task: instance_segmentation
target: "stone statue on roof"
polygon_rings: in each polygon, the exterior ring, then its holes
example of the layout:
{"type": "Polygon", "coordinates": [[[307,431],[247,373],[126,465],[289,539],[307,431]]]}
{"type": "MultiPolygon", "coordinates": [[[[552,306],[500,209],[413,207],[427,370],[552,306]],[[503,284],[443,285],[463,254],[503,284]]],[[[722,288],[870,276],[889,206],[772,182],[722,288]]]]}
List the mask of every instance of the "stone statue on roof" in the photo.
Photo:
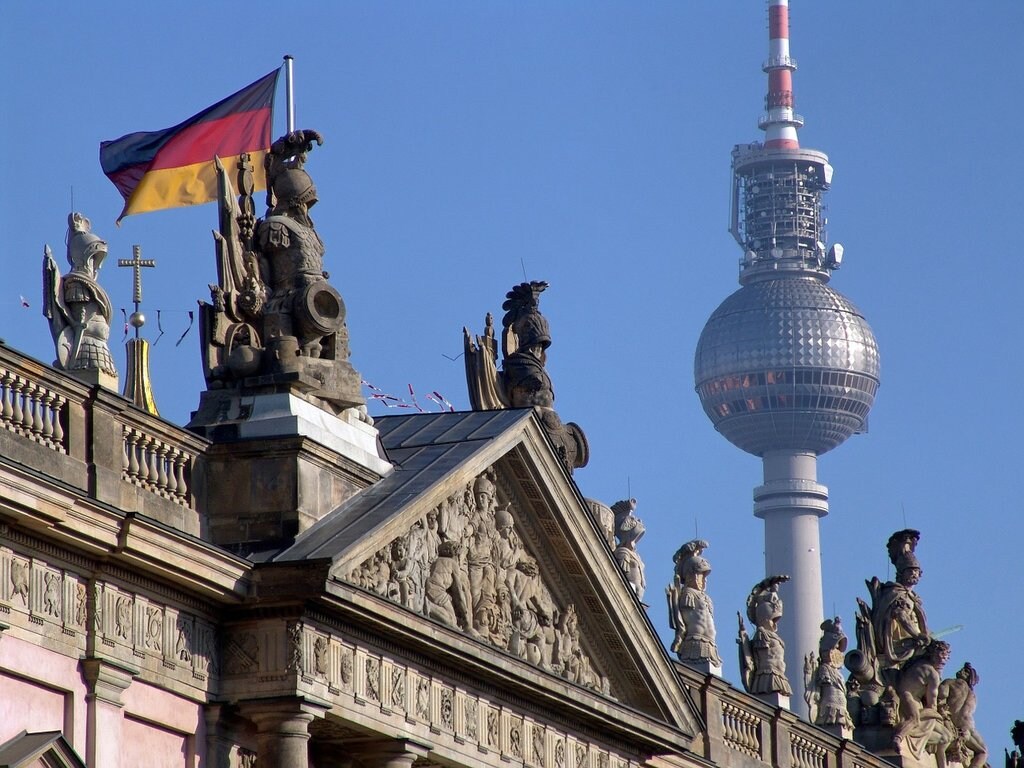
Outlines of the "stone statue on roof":
{"type": "Polygon", "coordinates": [[[681,661],[697,665],[709,672],[721,673],[722,662],[718,654],[712,602],[707,593],[707,579],[712,567],[702,554],[709,545],[707,541],[696,539],[682,545],[673,556],[675,571],[672,585],[666,589],[669,612],[669,624],[676,633],[671,649],[681,661]]]}
{"type": "Polygon", "coordinates": [[[945,702],[945,708],[955,728],[955,737],[952,743],[947,749],[947,756],[969,768],[982,768],[987,764],[988,750],[986,745],[977,729],[974,718],[977,702],[974,690],[981,678],[970,663],[966,662],[953,678],[942,680],[938,694],[939,700],[945,702]]]}
{"type": "Polygon", "coordinates": [[[474,410],[492,410],[506,408],[534,408],[566,469],[570,472],[587,464],[589,457],[589,448],[583,431],[574,423],[563,423],[553,407],[555,398],[552,383],[545,366],[551,339],[549,323],[539,310],[539,297],[548,286],[545,281],[532,281],[518,284],[509,291],[503,304],[502,369],[497,371],[497,345],[494,333],[493,316],[488,313],[484,334],[474,339],[464,327],[465,363],[471,403],[474,410]]]}
{"type": "Polygon", "coordinates": [[[754,636],[749,638],[743,619],[739,616],[739,636],[738,641],[742,682],[747,692],[757,695],[774,695],[785,698],[786,706],[792,691],[786,676],[784,655],[785,645],[778,631],[778,623],[783,614],[783,606],[777,587],[791,578],[787,575],[777,575],[765,578],[753,587],[746,604],[746,616],[755,626],[754,636]]]}
{"type": "Polygon", "coordinates": [[[615,559],[638,599],[642,601],[646,585],[644,563],[637,550],[637,544],[646,531],[641,519],[634,514],[637,503],[635,498],[617,501],[611,508],[614,516],[617,545],[613,553],[615,559]]]}
{"type": "Polygon", "coordinates": [[[49,321],[57,356],[54,365],[92,384],[99,384],[117,391],[117,372],[108,345],[112,308],[108,295],[98,282],[99,270],[108,252],[107,243],[92,231],[90,220],[80,213],[74,212],[68,216],[67,259],[72,269],[63,277],[49,247],[44,247],[43,272],[43,314],[49,321]]]}
{"type": "Polygon", "coordinates": [[[805,659],[804,669],[805,699],[808,703],[810,720],[820,726],[832,726],[850,730],[839,733],[846,738],[852,738],[852,723],[847,706],[846,682],[843,677],[842,666],[848,643],[848,639],[842,627],[841,620],[838,616],[832,619],[826,619],[821,625],[822,634],[817,655],[812,652],[805,659]]]}
{"type": "MultiPolygon", "coordinates": [[[[309,214],[319,197],[305,166],[309,151],[324,141],[317,131],[298,129],[274,141],[265,159],[268,210],[264,220],[255,218],[253,166],[248,154],[241,157],[237,168],[225,168],[217,162],[220,193],[220,231],[216,233],[219,283],[211,285],[211,304],[201,303],[200,323],[204,356],[204,370],[209,390],[231,390],[254,394],[288,391],[336,413],[353,408],[365,411],[359,374],[350,364],[344,301],[324,270],[325,247],[309,214]]],[[[213,397],[207,407],[212,412],[192,420],[206,424],[216,420],[215,409],[225,407],[213,397]]]]}

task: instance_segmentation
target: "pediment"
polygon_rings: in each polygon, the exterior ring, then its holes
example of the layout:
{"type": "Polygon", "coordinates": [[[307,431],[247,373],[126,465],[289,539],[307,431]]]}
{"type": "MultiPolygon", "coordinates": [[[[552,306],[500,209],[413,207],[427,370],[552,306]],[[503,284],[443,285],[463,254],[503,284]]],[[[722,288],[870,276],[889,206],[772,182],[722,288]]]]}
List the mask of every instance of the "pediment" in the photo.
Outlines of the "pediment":
{"type": "Polygon", "coordinates": [[[0,744],[0,765],[12,768],[85,768],[85,763],[78,756],[60,732],[37,732],[31,733],[23,731],[4,744],[0,744]]]}
{"type": "Polygon", "coordinates": [[[536,417],[528,410],[413,416],[381,421],[381,440],[397,470],[361,499],[357,496],[298,540],[286,558],[331,556],[331,577],[406,609],[410,622],[440,623],[496,652],[581,687],[592,696],[605,697],[672,723],[689,734],[697,733],[697,721],[643,608],[617,566],[606,536],[589,512],[587,504],[557,458],[536,417]]]}

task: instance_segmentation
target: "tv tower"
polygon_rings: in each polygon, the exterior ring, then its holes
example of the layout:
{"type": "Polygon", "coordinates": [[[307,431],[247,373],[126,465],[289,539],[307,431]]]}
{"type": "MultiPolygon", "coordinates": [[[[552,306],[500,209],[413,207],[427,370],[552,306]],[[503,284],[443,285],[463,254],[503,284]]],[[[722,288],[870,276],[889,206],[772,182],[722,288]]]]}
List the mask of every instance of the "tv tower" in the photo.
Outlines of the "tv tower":
{"type": "Polygon", "coordinates": [[[807,717],[802,695],[803,656],[817,648],[824,617],[818,520],[828,513],[827,487],[817,482],[817,457],[864,429],[880,381],[878,348],[871,329],[857,307],[826,283],[842,261],[843,246],[826,244],[823,196],[831,184],[832,169],[824,152],[799,147],[797,133],[804,119],[795,113],[792,80],[797,63],[790,57],[788,0],[768,0],[769,55],[762,69],[769,75],[766,108],[757,125],[765,134],[764,143],[740,144],[733,149],[730,230],[743,252],[738,272],[741,288],[726,299],[708,319],[697,345],[694,368],[695,383],[703,408],[717,430],[736,446],[763,459],[763,484],[754,489],[754,515],[764,520],[766,575],[787,574],[793,578],[780,590],[786,610],[779,628],[786,645],[787,674],[794,688],[793,709],[807,717]]]}

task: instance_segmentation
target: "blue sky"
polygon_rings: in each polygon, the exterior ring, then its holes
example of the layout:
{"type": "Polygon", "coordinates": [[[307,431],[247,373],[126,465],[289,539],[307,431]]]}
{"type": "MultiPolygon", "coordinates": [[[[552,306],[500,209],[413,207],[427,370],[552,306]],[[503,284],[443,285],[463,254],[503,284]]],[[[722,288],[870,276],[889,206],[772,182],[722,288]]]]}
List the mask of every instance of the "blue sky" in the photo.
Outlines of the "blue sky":
{"type": "MultiPolygon", "coordinates": [[[[196,328],[174,346],[214,276],[213,205],[133,216],[114,227],[122,200],[98,167],[99,141],[175,124],[277,67],[286,52],[296,57],[297,124],[325,134],[307,165],[321,192],[313,216],[327,247],[326,266],[348,305],[353,363],[370,383],[398,396],[439,391],[459,409],[468,406],[461,358],[463,325],[479,333],[486,311],[498,313],[505,291],[526,276],[552,284],[541,302],[555,335],[549,358],[560,414],[587,430],[593,460],[575,476],[585,495],[611,503],[632,493],[649,532],[639,547],[646,560],[651,621],[669,639],[662,590],[671,578],[671,553],[697,531],[706,539],[726,677],[737,683],[732,617],[763,572],[761,525],[750,512],[761,465],[714,433],[693,391],[693,347],[708,316],[736,287],[739,250],[727,232],[730,152],[733,144],[755,140],[765,87],[766,13],[761,1],[448,2],[308,3],[290,12],[279,3],[177,3],[175,16],[135,3],[47,4],[8,2],[0,6],[0,48],[5,54],[0,203],[4,280],[0,288],[0,334],[10,345],[48,362],[54,351],[39,308],[41,249],[49,242],[60,261],[71,198],[112,248],[101,278],[116,306],[131,309],[131,272],[113,267],[137,243],[159,266],[143,275],[148,337],[155,340],[157,308],[165,333],[153,350],[154,393],[163,415],[184,424],[202,387],[196,328]]],[[[952,636],[951,672],[968,660],[980,671],[978,722],[996,761],[1014,718],[1024,717],[1024,677],[1019,662],[1022,572],[1019,467],[1023,413],[1010,397],[1024,376],[1021,348],[1020,167],[1024,3],[996,0],[972,6],[940,0],[866,4],[793,0],[791,18],[797,109],[807,119],[800,143],[827,152],[836,172],[828,199],[830,240],[846,246],[844,264],[831,283],[862,309],[881,345],[882,383],[868,432],[820,459],[819,480],[829,486],[831,511],[821,526],[826,611],[840,613],[852,638],[854,597],[867,597],[864,578],[890,576],[884,544],[892,530],[920,528],[921,592],[933,630],[964,624],[952,636]]]]}

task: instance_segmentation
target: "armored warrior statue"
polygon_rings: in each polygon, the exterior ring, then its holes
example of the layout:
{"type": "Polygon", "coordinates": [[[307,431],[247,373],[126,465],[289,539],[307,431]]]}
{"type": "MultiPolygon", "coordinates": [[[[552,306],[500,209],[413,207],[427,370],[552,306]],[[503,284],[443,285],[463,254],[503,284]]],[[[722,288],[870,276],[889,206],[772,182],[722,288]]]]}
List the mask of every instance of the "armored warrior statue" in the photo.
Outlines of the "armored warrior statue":
{"type": "Polygon", "coordinates": [[[639,599],[642,601],[646,585],[644,564],[637,551],[636,545],[645,533],[645,528],[642,521],[634,513],[637,503],[635,498],[616,502],[611,508],[614,515],[615,527],[615,536],[618,542],[613,554],[620,568],[639,599]]]}
{"type": "Polygon", "coordinates": [[[853,724],[847,708],[846,684],[841,671],[842,663],[849,641],[842,628],[840,617],[826,619],[821,625],[822,633],[817,658],[813,652],[806,657],[804,671],[805,694],[812,722],[824,726],[837,726],[841,729],[851,729],[853,724]]]}
{"type": "Polygon", "coordinates": [[[586,465],[589,458],[589,448],[583,431],[574,423],[563,423],[553,407],[554,395],[551,379],[545,368],[546,350],[552,345],[548,320],[539,312],[539,296],[549,286],[545,281],[533,281],[519,284],[507,293],[504,308],[502,344],[503,362],[501,372],[496,369],[497,351],[492,316],[487,314],[485,334],[474,339],[464,327],[465,363],[471,403],[475,410],[534,407],[563,464],[569,472],[586,465]]]}
{"type": "MultiPolygon", "coordinates": [[[[297,130],[275,141],[265,159],[268,209],[265,220],[255,219],[253,170],[247,154],[241,157],[236,175],[240,195],[236,202],[230,177],[235,169],[218,168],[220,191],[220,232],[215,233],[218,253],[218,283],[211,286],[212,304],[201,304],[201,327],[207,390],[244,390],[246,394],[290,391],[338,413],[348,408],[364,406],[359,375],[350,364],[344,302],[324,271],[324,245],[310,217],[310,210],[318,201],[317,190],[305,168],[308,151],[324,141],[317,131],[297,130]]],[[[213,395],[192,421],[198,424],[214,422],[227,407],[213,395]]]]}
{"type": "Polygon", "coordinates": [[[706,592],[707,578],[711,571],[711,566],[701,553],[709,546],[707,541],[696,539],[683,545],[674,555],[675,573],[672,585],[666,589],[668,601],[670,626],[675,630],[675,638],[671,649],[681,661],[699,665],[720,675],[722,663],[717,650],[712,601],[706,592]]]}
{"type": "Polygon", "coordinates": [[[43,272],[43,313],[49,321],[57,356],[54,365],[92,383],[98,383],[117,391],[117,373],[108,345],[112,308],[107,294],[97,281],[99,269],[107,255],[107,243],[92,232],[89,219],[75,211],[68,216],[67,258],[72,270],[62,278],[48,245],[44,249],[43,272]]]}
{"type": "Polygon", "coordinates": [[[792,691],[785,674],[784,643],[778,632],[778,623],[783,614],[783,606],[777,587],[790,579],[788,575],[769,576],[755,585],[747,599],[746,610],[747,617],[756,626],[753,638],[748,637],[742,617],[738,613],[739,625],[739,647],[741,676],[745,688],[749,693],[761,695],[775,694],[786,699],[780,703],[788,706],[788,699],[792,691]]]}

